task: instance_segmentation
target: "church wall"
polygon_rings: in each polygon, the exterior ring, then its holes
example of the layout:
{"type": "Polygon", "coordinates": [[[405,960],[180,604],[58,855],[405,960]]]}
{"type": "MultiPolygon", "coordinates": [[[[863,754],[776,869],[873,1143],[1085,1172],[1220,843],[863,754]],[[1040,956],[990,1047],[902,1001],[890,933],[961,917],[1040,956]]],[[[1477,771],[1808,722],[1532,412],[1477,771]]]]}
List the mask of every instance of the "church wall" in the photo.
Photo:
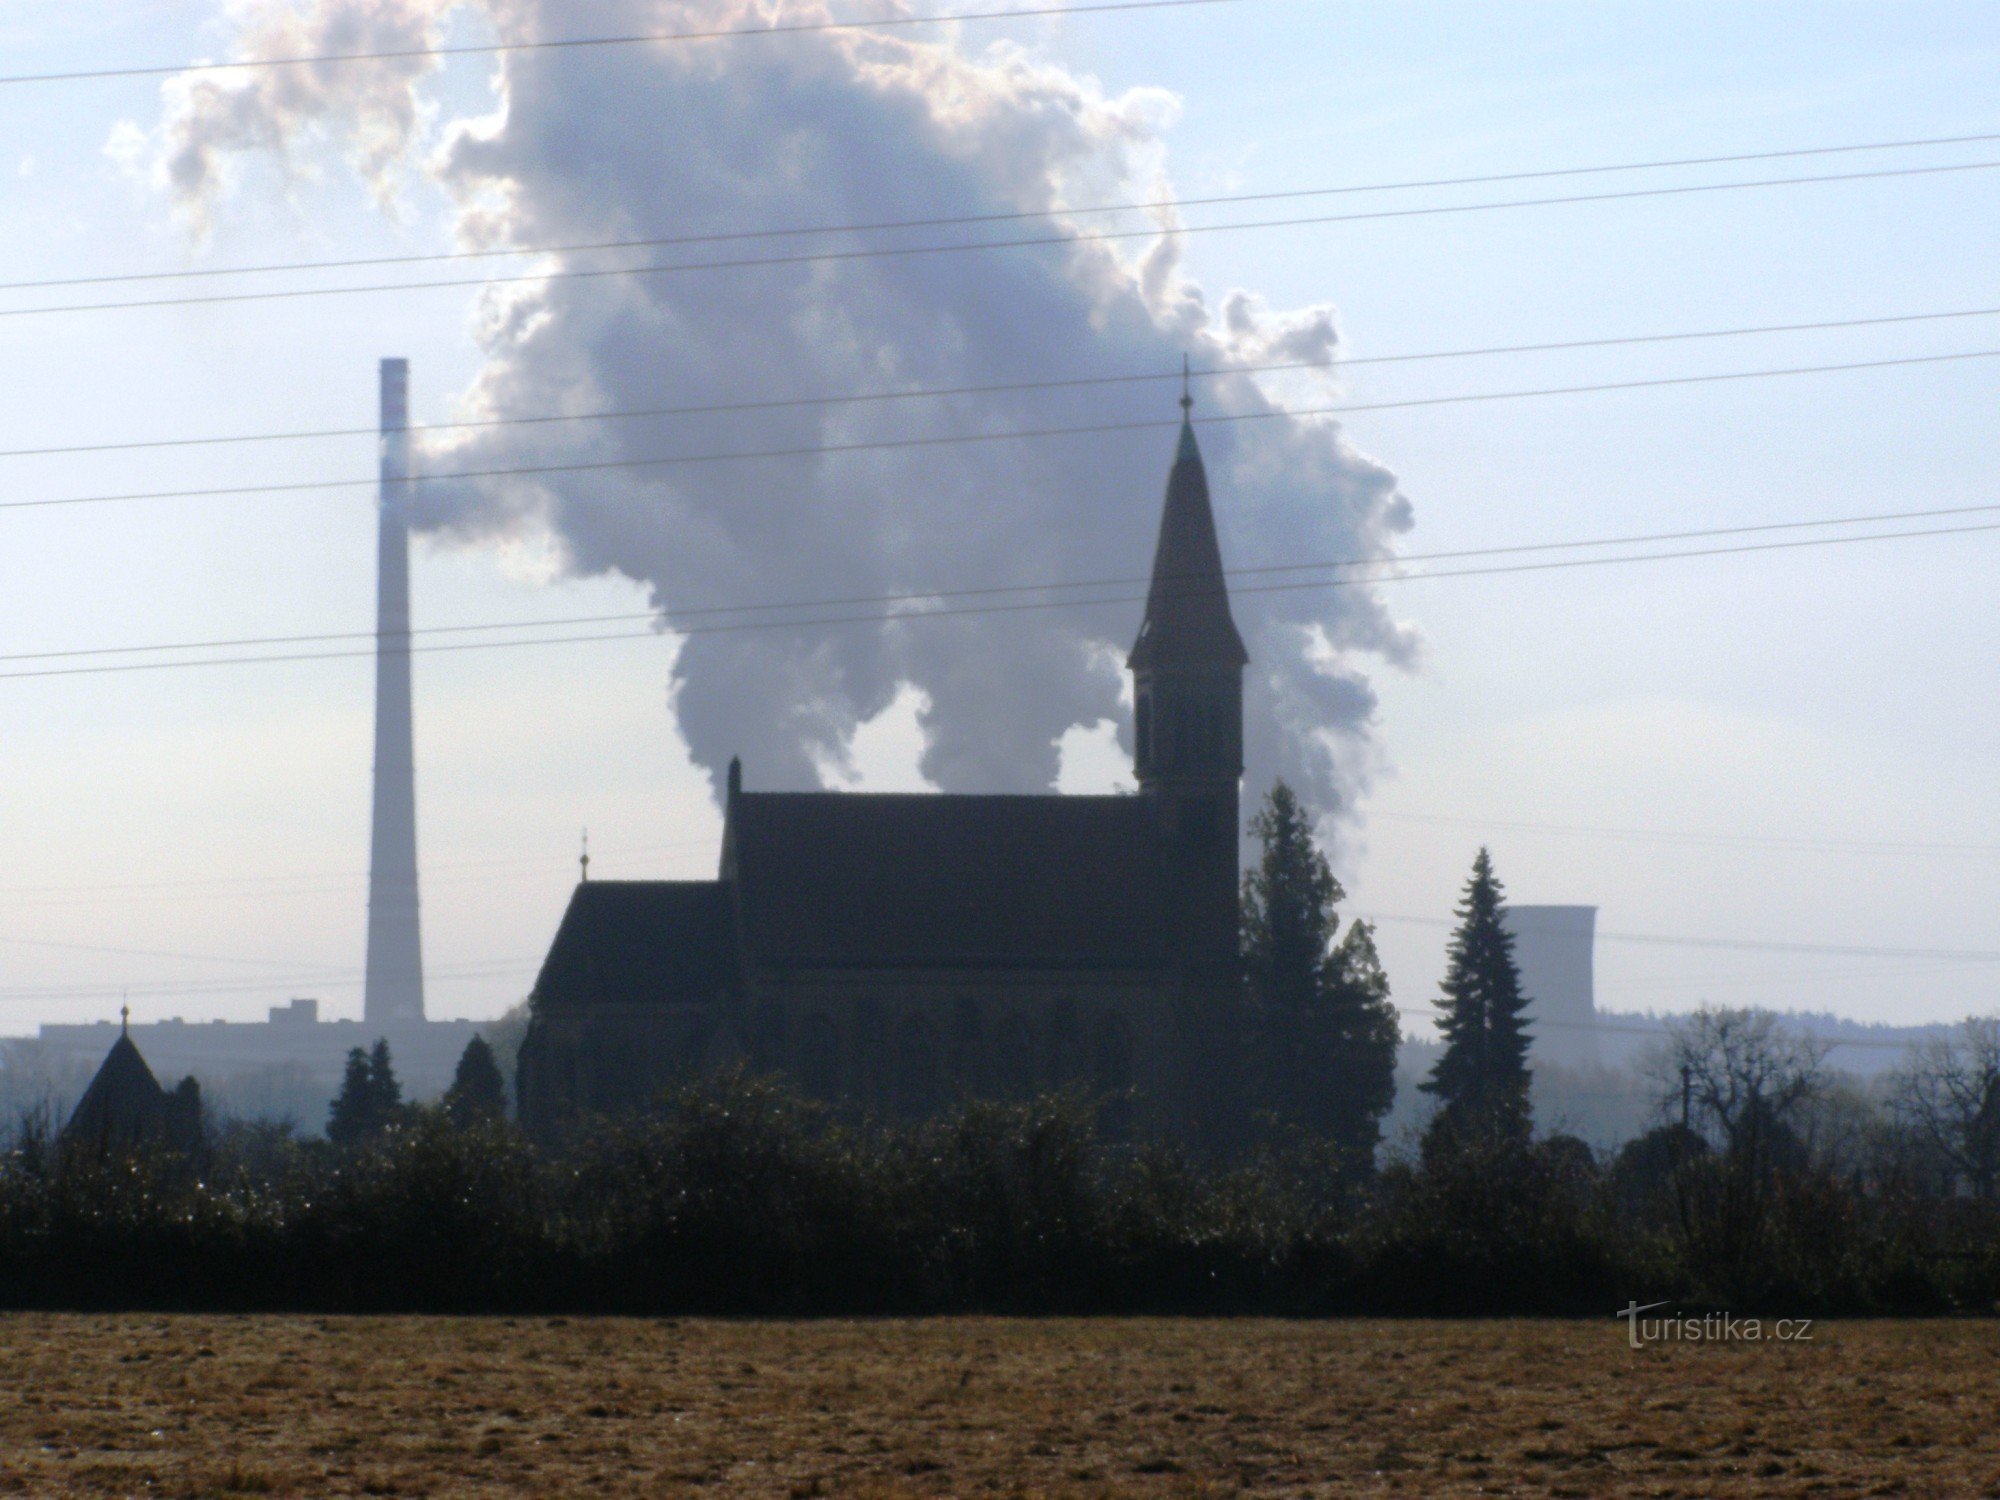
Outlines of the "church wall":
{"type": "Polygon", "coordinates": [[[1026,978],[1012,971],[983,974],[959,971],[946,975],[832,973],[753,983],[748,1003],[752,1065],[786,1073],[809,1096],[892,1118],[919,1119],[966,1098],[1020,1099],[1073,1087],[1093,1096],[1132,1095],[1132,1101],[1108,1106],[1114,1122],[1163,1119],[1175,1084],[1170,999],[1159,980],[1144,975],[1081,978],[1072,974],[1026,978]]]}

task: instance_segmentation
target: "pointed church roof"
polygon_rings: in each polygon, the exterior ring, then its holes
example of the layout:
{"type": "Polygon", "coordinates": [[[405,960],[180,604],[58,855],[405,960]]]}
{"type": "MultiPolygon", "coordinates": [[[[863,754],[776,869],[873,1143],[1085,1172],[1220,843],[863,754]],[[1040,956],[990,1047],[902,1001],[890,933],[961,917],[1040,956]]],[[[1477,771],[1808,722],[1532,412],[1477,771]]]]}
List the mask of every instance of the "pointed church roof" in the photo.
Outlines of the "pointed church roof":
{"type": "Polygon", "coordinates": [[[165,1104],[165,1094],[128,1033],[121,1032],[73,1113],[63,1135],[101,1143],[136,1140],[152,1132],[165,1104]]]}
{"type": "MultiPolygon", "coordinates": [[[[1205,469],[1189,416],[1184,415],[1175,462],[1169,478],[1144,620],[1127,664],[1133,671],[1164,665],[1243,667],[1249,658],[1231,614],[1205,469]]],[[[1183,396],[1184,414],[1193,402],[1183,396]]]]}

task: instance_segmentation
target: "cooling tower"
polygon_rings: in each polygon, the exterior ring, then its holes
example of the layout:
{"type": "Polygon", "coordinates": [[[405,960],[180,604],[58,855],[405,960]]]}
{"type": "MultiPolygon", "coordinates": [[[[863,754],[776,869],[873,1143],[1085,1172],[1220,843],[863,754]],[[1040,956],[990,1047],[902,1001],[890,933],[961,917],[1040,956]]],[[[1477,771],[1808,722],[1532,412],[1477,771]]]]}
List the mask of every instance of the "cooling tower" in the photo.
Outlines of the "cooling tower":
{"type": "Polygon", "coordinates": [[[1503,920],[1515,939],[1515,957],[1529,1005],[1533,1057],[1569,1065],[1590,1065],[1600,1062],[1594,1000],[1593,957],[1595,906],[1511,905],[1504,909],[1503,920]]]}
{"type": "Polygon", "coordinates": [[[406,359],[384,359],[380,367],[380,482],[372,835],[363,1018],[370,1024],[422,1021],[424,1014],[415,822],[407,514],[411,487],[408,462],[406,359]]]}

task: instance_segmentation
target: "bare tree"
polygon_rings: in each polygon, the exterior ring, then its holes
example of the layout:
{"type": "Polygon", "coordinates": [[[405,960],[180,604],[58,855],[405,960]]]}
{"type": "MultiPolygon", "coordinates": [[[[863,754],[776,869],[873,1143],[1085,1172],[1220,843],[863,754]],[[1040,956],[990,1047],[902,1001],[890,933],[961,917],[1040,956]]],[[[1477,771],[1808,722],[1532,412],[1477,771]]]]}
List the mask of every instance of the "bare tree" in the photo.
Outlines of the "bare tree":
{"type": "Polygon", "coordinates": [[[1667,1044],[1652,1066],[1663,1108],[1707,1136],[1733,1160],[1754,1168],[1772,1165],[1800,1146],[1800,1129],[1806,1109],[1826,1088],[1825,1044],[1764,1010],[1705,1007],[1669,1025],[1667,1044]]]}
{"type": "Polygon", "coordinates": [[[1972,1018],[1965,1021],[1954,1038],[1941,1038],[1915,1047],[1893,1078],[1893,1106],[1900,1121],[1939,1154],[1979,1199],[1992,1199],[2000,1185],[2000,1019],[1972,1018]]]}

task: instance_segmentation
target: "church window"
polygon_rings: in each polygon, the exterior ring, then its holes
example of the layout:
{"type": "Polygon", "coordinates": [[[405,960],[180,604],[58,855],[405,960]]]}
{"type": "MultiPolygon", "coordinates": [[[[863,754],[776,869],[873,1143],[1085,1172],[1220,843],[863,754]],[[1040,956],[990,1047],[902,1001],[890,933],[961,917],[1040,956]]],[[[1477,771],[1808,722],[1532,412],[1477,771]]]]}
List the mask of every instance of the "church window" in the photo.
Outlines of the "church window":
{"type": "Polygon", "coordinates": [[[839,1094],[840,1072],[839,1037],[834,1022],[822,1012],[809,1017],[804,1026],[798,1062],[799,1077],[807,1094],[818,1099],[832,1099],[839,1094]]]}
{"type": "Polygon", "coordinates": [[[996,1030],[994,1052],[994,1090],[1003,1098],[1019,1100],[1028,1097],[1034,1090],[1036,1082],[1032,1037],[1026,1020],[1018,1015],[1009,1015],[996,1030]]]}
{"type": "Polygon", "coordinates": [[[951,1063],[955,1084],[961,1093],[977,1096],[986,1090],[987,1072],[979,1002],[969,997],[962,997],[955,1002],[951,1026],[951,1063]]]}
{"type": "Polygon", "coordinates": [[[1100,1019],[1094,1031],[1092,1085],[1099,1098],[1100,1121],[1107,1135],[1118,1137],[1129,1133],[1131,1119],[1132,1057],[1130,1031],[1123,1017],[1111,1012],[1100,1019]]]}
{"type": "Polygon", "coordinates": [[[898,1026],[896,1054],[895,1087],[897,1112],[906,1118],[920,1119],[935,1113],[941,1103],[935,1029],[927,1018],[919,1015],[907,1015],[898,1026]]]}

